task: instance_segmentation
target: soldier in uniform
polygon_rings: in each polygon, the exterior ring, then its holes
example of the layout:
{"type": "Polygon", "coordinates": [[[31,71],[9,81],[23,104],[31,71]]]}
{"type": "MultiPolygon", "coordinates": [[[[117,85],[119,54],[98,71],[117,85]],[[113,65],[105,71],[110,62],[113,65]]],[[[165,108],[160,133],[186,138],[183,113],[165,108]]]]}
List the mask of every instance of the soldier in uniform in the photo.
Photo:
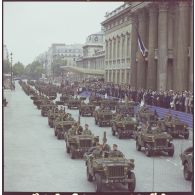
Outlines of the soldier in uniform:
{"type": "Polygon", "coordinates": [[[92,152],[92,156],[95,158],[101,158],[102,156],[102,147],[100,143],[97,143],[96,145],[96,149],[92,152]]]}
{"type": "Polygon", "coordinates": [[[61,113],[64,113],[63,107],[61,105],[60,110],[59,112],[61,113]]]}
{"type": "Polygon", "coordinates": [[[91,129],[90,131],[88,128],[88,124],[85,124],[85,128],[83,132],[84,135],[92,135],[91,129]]]}
{"type": "Polygon", "coordinates": [[[122,119],[122,115],[121,114],[117,114],[116,119],[117,121],[121,121],[122,119]]]}
{"type": "Polygon", "coordinates": [[[111,150],[111,148],[107,143],[107,139],[106,139],[103,141],[102,150],[104,153],[104,157],[108,158],[106,157],[108,157],[111,150]]]}
{"type": "Polygon", "coordinates": [[[113,144],[113,150],[111,150],[110,154],[109,152],[109,157],[123,157],[124,156],[122,152],[117,149],[119,147],[115,144],[113,144]]]}
{"type": "Polygon", "coordinates": [[[77,135],[82,135],[83,131],[83,128],[80,124],[80,122],[77,122],[77,135]]]}
{"type": "Polygon", "coordinates": [[[71,125],[73,126],[68,130],[68,135],[72,136],[76,135],[76,129],[75,125],[71,125]]]}

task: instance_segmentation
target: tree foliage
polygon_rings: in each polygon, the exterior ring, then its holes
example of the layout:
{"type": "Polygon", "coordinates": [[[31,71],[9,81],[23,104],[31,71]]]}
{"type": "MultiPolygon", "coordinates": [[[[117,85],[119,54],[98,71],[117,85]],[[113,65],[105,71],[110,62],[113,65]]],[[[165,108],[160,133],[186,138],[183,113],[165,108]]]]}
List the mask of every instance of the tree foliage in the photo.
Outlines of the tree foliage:
{"type": "Polygon", "coordinates": [[[26,75],[33,79],[37,79],[41,78],[42,74],[45,74],[45,69],[44,69],[42,64],[37,61],[35,61],[25,67],[25,71],[24,71],[26,75]]]}
{"type": "Polygon", "coordinates": [[[22,63],[18,62],[15,64],[14,65],[12,71],[13,69],[13,75],[18,76],[22,76],[24,72],[24,65],[22,63]]]}
{"type": "Polygon", "coordinates": [[[60,76],[62,72],[61,66],[66,66],[67,64],[67,60],[65,60],[60,57],[55,57],[51,66],[52,75],[53,74],[56,76],[60,76]]]}

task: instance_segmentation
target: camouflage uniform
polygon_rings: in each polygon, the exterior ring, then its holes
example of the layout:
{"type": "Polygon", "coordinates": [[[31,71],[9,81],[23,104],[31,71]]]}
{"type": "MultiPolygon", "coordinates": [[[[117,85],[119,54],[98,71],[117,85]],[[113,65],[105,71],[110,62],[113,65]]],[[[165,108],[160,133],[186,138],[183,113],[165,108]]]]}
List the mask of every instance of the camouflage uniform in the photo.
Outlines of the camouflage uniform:
{"type": "Polygon", "coordinates": [[[111,150],[110,155],[109,153],[109,157],[123,157],[123,153],[121,151],[117,150],[111,150]]]}

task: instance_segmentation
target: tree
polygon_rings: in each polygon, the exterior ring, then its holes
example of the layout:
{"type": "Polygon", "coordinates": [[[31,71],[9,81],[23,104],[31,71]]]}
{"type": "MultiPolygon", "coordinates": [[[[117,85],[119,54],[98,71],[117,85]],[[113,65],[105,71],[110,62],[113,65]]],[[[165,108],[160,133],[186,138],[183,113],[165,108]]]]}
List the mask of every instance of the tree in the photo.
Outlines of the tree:
{"type": "Polygon", "coordinates": [[[32,62],[33,63],[27,65],[25,69],[25,74],[31,78],[33,79],[37,79],[41,78],[42,74],[45,74],[45,69],[44,69],[42,64],[37,61],[36,61],[32,62]]]}
{"type": "Polygon", "coordinates": [[[54,59],[52,64],[51,67],[52,74],[54,74],[54,76],[60,76],[62,71],[61,66],[66,66],[67,64],[67,60],[62,58],[61,56],[56,56],[54,59]]]}
{"type": "Polygon", "coordinates": [[[15,64],[14,65],[12,71],[13,69],[13,75],[18,76],[19,76],[23,75],[24,71],[24,65],[22,63],[18,62],[15,64]]]}

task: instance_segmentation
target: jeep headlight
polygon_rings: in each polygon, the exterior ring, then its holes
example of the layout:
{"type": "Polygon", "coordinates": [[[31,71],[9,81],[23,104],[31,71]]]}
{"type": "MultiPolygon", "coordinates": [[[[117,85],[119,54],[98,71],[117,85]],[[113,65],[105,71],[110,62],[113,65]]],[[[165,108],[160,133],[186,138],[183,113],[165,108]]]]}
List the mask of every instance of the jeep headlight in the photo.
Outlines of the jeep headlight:
{"type": "Polygon", "coordinates": [[[128,167],[124,167],[124,172],[127,173],[128,171],[128,167]]]}
{"type": "Polygon", "coordinates": [[[103,168],[106,173],[108,169],[108,168],[106,165],[104,168],[103,168]]]}

